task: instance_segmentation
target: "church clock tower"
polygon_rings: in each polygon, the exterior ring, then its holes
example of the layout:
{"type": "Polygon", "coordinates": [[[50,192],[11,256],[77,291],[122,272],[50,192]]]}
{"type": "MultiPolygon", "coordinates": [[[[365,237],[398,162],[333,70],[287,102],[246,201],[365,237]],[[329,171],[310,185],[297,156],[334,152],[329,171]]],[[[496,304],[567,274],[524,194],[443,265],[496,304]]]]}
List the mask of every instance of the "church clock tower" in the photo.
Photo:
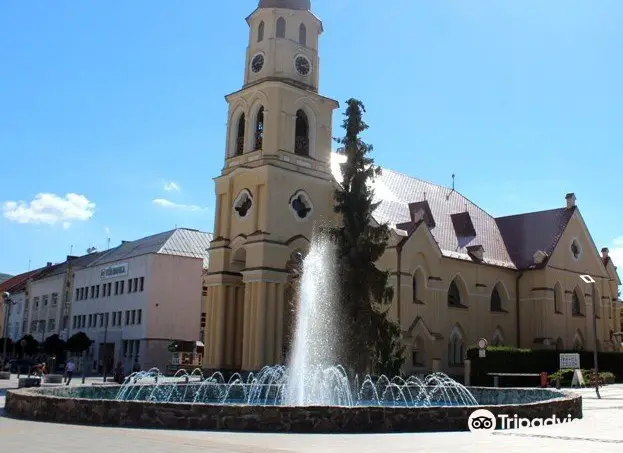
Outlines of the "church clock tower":
{"type": "Polygon", "coordinates": [[[318,40],[323,30],[321,21],[312,13],[310,0],[261,0],[257,8],[247,19],[250,32],[244,67],[244,84],[240,90],[225,97],[229,105],[224,167],[216,179],[216,209],[214,239],[211,244],[209,269],[206,277],[207,293],[203,300],[206,317],[204,366],[208,368],[250,371],[283,362],[288,345],[291,265],[294,253],[307,250],[315,220],[334,218],[333,197],[334,183],[330,168],[332,115],[339,103],[318,94],[319,78],[318,40]]]}

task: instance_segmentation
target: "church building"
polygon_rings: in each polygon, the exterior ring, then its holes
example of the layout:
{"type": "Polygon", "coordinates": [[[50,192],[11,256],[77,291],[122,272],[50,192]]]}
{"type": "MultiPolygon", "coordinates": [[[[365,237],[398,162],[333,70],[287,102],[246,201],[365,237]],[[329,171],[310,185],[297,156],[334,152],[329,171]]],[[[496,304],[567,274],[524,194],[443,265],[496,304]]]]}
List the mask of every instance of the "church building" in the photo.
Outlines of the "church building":
{"type": "MultiPolygon", "coordinates": [[[[332,151],[332,116],[339,102],[319,94],[319,40],[324,25],[311,11],[311,0],[262,0],[247,20],[249,31],[243,88],[225,97],[229,105],[226,146],[223,169],[215,179],[216,215],[202,310],[206,315],[204,367],[211,369],[250,371],[285,362],[292,336],[296,254],[307,252],[314,223],[323,219],[335,220],[333,193],[342,180],[339,164],[345,157],[332,151]]],[[[407,352],[404,373],[446,372],[460,375],[467,347],[484,337],[491,344],[530,348],[619,350],[620,342],[614,333],[619,331],[618,274],[606,248],[598,251],[585,224],[573,194],[561,195],[561,206],[545,211],[495,218],[451,188],[436,185],[385,168],[373,185],[380,204],[374,220],[392,226],[391,244],[377,266],[390,272],[395,296],[388,315],[400,324],[407,352]],[[597,340],[593,332],[592,315],[597,314],[597,340]],[[580,276],[590,274],[596,283],[585,283],[580,276]]]]}

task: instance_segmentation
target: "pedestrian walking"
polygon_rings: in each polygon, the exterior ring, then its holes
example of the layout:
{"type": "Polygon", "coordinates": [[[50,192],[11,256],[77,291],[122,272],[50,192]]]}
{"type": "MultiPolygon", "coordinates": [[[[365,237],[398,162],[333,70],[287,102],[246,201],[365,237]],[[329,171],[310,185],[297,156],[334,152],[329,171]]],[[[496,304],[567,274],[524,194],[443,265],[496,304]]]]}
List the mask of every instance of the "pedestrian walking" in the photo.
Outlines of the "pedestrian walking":
{"type": "Polygon", "coordinates": [[[73,360],[71,359],[70,358],[66,364],[65,370],[66,378],[66,385],[69,386],[73,376],[73,374],[75,370],[75,364],[73,360]]]}

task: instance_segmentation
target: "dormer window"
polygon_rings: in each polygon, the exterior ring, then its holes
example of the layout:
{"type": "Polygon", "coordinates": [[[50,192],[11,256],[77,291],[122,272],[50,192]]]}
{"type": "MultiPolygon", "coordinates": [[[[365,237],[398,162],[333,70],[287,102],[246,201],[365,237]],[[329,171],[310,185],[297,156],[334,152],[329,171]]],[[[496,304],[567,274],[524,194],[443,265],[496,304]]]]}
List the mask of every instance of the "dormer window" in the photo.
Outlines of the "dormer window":
{"type": "Polygon", "coordinates": [[[474,246],[468,246],[467,248],[468,254],[472,259],[473,260],[477,262],[482,262],[484,258],[484,247],[481,245],[476,245],[474,246]]]}
{"type": "Polygon", "coordinates": [[[470,216],[469,212],[463,212],[450,215],[457,237],[476,237],[476,232],[470,216]]]}

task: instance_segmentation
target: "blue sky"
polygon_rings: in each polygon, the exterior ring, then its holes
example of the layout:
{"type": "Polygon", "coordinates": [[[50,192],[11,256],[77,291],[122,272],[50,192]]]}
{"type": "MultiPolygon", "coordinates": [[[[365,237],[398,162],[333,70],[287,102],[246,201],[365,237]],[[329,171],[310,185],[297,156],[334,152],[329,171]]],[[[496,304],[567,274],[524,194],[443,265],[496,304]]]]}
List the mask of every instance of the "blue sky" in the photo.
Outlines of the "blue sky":
{"type": "MultiPolygon", "coordinates": [[[[62,259],[71,251],[80,255],[90,246],[105,248],[109,236],[113,245],[179,226],[213,231],[214,189],[212,179],[220,172],[223,157],[227,106],[223,96],[242,87],[248,31],[244,18],[256,7],[256,0],[214,1],[119,0],[78,2],[73,0],[41,1],[2,2],[0,17],[0,102],[0,166],[3,176],[0,186],[0,272],[17,273],[62,259]]],[[[486,1],[482,0],[397,0],[381,3],[369,0],[313,0],[314,12],[324,21],[325,33],[321,39],[321,93],[343,102],[353,96],[365,102],[370,129],[365,139],[374,145],[377,164],[448,186],[455,171],[457,189],[495,216],[560,207],[567,192],[573,192],[598,247],[609,246],[623,264],[623,224],[619,209],[623,183],[618,173],[623,163],[623,83],[623,3],[618,0],[585,1],[559,0],[486,1]]],[[[341,111],[334,116],[336,135],[342,118],[341,111]]]]}

